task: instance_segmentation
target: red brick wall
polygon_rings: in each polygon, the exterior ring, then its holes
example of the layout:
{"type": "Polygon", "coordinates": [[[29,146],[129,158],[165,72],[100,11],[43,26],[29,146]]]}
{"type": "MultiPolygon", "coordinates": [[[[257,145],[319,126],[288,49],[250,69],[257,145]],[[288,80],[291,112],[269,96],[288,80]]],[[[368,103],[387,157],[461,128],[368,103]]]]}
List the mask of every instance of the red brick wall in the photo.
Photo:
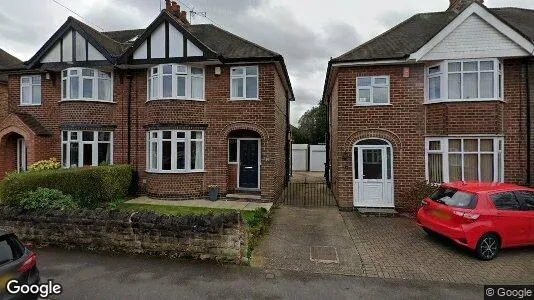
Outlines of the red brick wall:
{"type": "Polygon", "coordinates": [[[403,78],[403,66],[377,66],[340,68],[330,99],[332,114],[332,139],[331,143],[332,181],[333,192],[341,208],[353,208],[352,148],[355,142],[363,138],[382,138],[388,140],[393,146],[395,207],[400,210],[413,210],[421,199],[410,199],[406,196],[416,182],[425,181],[425,158],[424,137],[460,134],[505,134],[505,178],[506,182],[524,183],[526,177],[525,108],[525,91],[524,68],[520,60],[506,60],[504,66],[505,89],[504,93],[506,102],[468,102],[458,103],[424,104],[424,65],[410,65],[410,78],[403,78]],[[391,106],[355,107],[356,91],[356,76],[390,75],[391,106]]]}

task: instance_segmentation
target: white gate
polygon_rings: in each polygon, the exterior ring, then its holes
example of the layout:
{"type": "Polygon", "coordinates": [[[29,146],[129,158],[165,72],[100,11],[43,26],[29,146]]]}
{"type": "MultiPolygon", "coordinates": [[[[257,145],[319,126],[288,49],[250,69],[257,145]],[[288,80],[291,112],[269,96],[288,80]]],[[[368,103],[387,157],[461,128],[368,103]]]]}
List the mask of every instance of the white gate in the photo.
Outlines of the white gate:
{"type": "Polygon", "coordinates": [[[310,171],[319,172],[324,172],[325,170],[326,156],[326,145],[311,145],[310,148],[310,171]]]}
{"type": "Polygon", "coordinates": [[[306,144],[293,144],[292,147],[292,170],[295,171],[307,171],[308,169],[308,145],[306,144]]]}

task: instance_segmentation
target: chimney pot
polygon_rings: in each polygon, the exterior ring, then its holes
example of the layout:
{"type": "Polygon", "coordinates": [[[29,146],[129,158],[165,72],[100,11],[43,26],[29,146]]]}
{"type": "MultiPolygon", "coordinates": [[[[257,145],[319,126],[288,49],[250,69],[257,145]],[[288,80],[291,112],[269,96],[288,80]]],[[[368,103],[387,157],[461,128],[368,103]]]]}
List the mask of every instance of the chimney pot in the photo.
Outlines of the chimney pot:
{"type": "Polygon", "coordinates": [[[180,18],[183,22],[188,23],[189,23],[187,19],[187,12],[185,11],[181,11],[180,16],[180,18]]]}
{"type": "Polygon", "coordinates": [[[167,10],[171,10],[171,6],[172,4],[170,0],[165,0],[165,5],[167,6],[165,6],[167,10]]]}
{"type": "Polygon", "coordinates": [[[482,5],[484,5],[484,0],[449,0],[450,2],[449,8],[446,10],[451,11],[455,11],[457,12],[462,10],[473,3],[474,2],[476,2],[482,5]]]}

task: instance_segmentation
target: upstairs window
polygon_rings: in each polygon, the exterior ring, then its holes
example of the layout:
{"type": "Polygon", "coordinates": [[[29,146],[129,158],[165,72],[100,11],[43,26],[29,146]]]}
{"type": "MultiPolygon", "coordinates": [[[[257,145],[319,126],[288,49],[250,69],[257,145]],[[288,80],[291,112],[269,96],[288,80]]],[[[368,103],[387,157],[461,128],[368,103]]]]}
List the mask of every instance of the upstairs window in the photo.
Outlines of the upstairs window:
{"type": "Polygon", "coordinates": [[[112,75],[110,72],[106,72],[94,69],[84,68],[70,68],[62,71],[62,100],[74,100],[97,101],[101,101],[112,102],[112,75]]]}
{"type": "Polygon", "coordinates": [[[373,77],[359,77],[356,79],[357,83],[356,99],[356,104],[364,106],[369,105],[386,105],[390,103],[390,93],[389,76],[377,76],[373,77]]]}
{"type": "Polygon", "coordinates": [[[173,64],[165,64],[156,66],[149,69],[148,80],[148,90],[149,100],[174,99],[180,99],[203,100],[205,99],[204,74],[204,68],[173,64]]]}
{"type": "Polygon", "coordinates": [[[21,88],[20,105],[41,105],[41,75],[36,75],[32,76],[21,76],[21,88]]]}
{"type": "Polygon", "coordinates": [[[248,66],[244,67],[231,67],[231,100],[258,100],[259,98],[258,92],[259,88],[259,81],[258,77],[259,75],[258,66],[248,66]]]}
{"type": "Polygon", "coordinates": [[[437,101],[465,101],[488,100],[495,100],[503,98],[502,91],[503,78],[502,73],[502,63],[495,58],[490,60],[477,60],[447,61],[443,62],[438,65],[431,66],[426,69],[427,87],[427,97],[428,102],[437,101]]]}

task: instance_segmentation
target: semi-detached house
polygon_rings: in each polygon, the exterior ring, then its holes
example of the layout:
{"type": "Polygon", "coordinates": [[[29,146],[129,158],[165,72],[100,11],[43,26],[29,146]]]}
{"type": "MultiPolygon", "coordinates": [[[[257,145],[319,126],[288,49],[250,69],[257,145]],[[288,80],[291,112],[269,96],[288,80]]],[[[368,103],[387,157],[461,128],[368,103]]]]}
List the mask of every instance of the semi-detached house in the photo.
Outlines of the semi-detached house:
{"type": "Polygon", "coordinates": [[[288,73],[282,56],[213,25],[205,24],[191,25],[176,3],[167,1],[166,9],[145,29],[100,32],[71,17],[65,22],[28,62],[8,68],[8,104],[0,106],[0,174],[15,170],[23,170],[36,161],[57,157],[65,168],[93,166],[104,164],[131,164],[135,168],[140,192],[153,196],[177,199],[205,196],[210,185],[218,185],[222,194],[239,191],[260,195],[264,199],[274,199],[280,195],[288,179],[289,133],[289,101],[294,99],[288,73]]]}
{"type": "Polygon", "coordinates": [[[447,10],[439,12],[417,14],[377,37],[330,61],[323,96],[329,108],[328,163],[327,175],[339,206],[345,209],[364,207],[395,208],[399,210],[414,210],[421,200],[410,195],[419,182],[437,183],[455,181],[471,181],[508,182],[532,185],[532,96],[534,77],[534,11],[520,8],[487,8],[481,0],[451,0],[447,10]]]}

